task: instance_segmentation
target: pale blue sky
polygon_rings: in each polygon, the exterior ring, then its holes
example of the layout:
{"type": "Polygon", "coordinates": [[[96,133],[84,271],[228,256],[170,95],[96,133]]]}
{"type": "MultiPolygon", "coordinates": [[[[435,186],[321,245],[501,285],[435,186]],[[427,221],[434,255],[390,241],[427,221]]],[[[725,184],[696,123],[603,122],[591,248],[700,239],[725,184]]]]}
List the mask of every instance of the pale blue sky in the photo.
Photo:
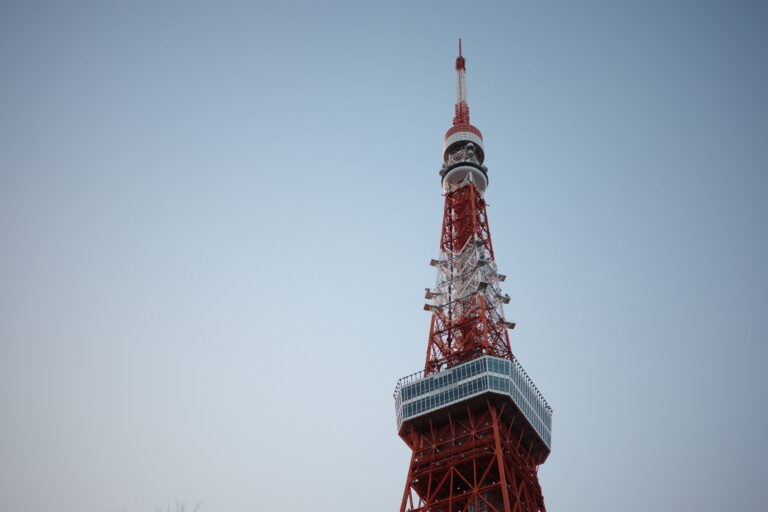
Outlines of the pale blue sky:
{"type": "Polygon", "coordinates": [[[397,379],[422,367],[430,318],[422,309],[424,287],[432,285],[442,209],[438,172],[443,135],[453,116],[455,39],[464,38],[472,120],[485,134],[490,224],[500,271],[506,274],[513,349],[553,407],[553,453],[539,474],[550,512],[759,510],[768,500],[765,315],[768,304],[768,58],[768,4],[763,2],[647,1],[623,2],[34,2],[2,2],[0,17],[0,510],[81,512],[153,509],[173,498],[204,502],[203,511],[293,510],[385,512],[398,508],[410,453],[397,437],[391,393],[397,379]]]}

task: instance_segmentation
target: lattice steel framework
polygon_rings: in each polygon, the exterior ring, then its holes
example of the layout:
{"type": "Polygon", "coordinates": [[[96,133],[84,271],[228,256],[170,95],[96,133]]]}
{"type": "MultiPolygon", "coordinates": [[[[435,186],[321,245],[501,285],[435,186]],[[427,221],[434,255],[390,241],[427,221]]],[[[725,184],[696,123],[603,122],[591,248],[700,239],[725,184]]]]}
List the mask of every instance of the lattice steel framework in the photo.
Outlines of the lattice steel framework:
{"type": "Polygon", "coordinates": [[[435,290],[428,290],[426,296],[435,300],[428,308],[433,312],[424,374],[429,374],[479,356],[489,354],[508,358],[512,355],[507,329],[514,325],[505,320],[502,305],[509,302],[509,297],[501,292],[499,284],[505,277],[497,272],[487,218],[485,201],[473,183],[470,182],[446,194],[441,241],[441,255],[439,260],[432,261],[439,271],[435,290]]]}
{"type": "Polygon", "coordinates": [[[528,430],[518,412],[509,410],[513,405],[490,397],[468,403],[450,410],[439,416],[428,417],[425,423],[408,425],[401,432],[401,436],[413,451],[404,494],[400,510],[415,512],[518,512],[546,511],[537,475],[537,466],[542,461],[540,453],[532,451],[534,442],[527,436],[528,430]]]}
{"type": "Polygon", "coordinates": [[[542,421],[550,426],[552,410],[526,375],[525,390],[506,393],[479,378],[472,382],[454,372],[465,372],[469,361],[485,356],[512,361],[524,373],[512,353],[508,332],[515,324],[504,319],[503,305],[511,300],[499,288],[505,277],[497,272],[484,198],[488,178],[481,132],[470,124],[466,92],[466,70],[460,42],[457,62],[457,99],[453,126],[446,134],[441,174],[445,200],[439,258],[430,263],[438,269],[436,287],[426,290],[426,309],[432,313],[424,373],[401,380],[395,392],[398,408],[399,434],[413,451],[400,510],[406,512],[546,512],[537,474],[538,467],[549,455],[549,430],[541,437],[542,421]],[[402,406],[414,411],[404,418],[402,406]]]}

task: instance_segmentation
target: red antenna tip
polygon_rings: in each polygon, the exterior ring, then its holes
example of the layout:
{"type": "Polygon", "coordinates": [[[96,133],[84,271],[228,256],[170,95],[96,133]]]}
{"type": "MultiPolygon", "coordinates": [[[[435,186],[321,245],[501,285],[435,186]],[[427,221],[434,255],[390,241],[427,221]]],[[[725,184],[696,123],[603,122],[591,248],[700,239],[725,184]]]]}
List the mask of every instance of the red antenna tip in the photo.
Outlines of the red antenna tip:
{"type": "Polygon", "coordinates": [[[465,70],[465,60],[462,55],[462,47],[461,40],[459,37],[459,55],[456,60],[456,71],[465,70]]]}

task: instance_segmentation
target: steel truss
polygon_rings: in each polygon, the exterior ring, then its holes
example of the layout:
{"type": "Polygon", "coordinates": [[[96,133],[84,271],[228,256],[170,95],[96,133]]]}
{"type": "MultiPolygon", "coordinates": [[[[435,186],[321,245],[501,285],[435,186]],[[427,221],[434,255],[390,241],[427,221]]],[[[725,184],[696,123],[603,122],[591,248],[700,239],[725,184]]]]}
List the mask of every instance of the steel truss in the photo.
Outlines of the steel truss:
{"type": "Polygon", "coordinates": [[[515,325],[505,320],[502,304],[509,302],[509,297],[502,294],[499,283],[505,278],[497,272],[486,212],[486,204],[481,194],[470,180],[465,185],[446,194],[440,247],[441,251],[440,260],[432,260],[438,271],[436,289],[427,291],[427,297],[435,301],[425,307],[433,312],[425,365],[425,374],[437,372],[442,369],[485,354],[508,358],[512,356],[507,329],[515,325]]]}
{"type": "Polygon", "coordinates": [[[518,413],[508,414],[514,407],[509,404],[482,397],[472,403],[462,404],[460,409],[449,411],[440,417],[433,417],[420,427],[408,426],[400,434],[413,451],[400,512],[546,512],[537,474],[537,456],[531,453],[532,443],[525,435],[526,429],[525,421],[518,413]]]}

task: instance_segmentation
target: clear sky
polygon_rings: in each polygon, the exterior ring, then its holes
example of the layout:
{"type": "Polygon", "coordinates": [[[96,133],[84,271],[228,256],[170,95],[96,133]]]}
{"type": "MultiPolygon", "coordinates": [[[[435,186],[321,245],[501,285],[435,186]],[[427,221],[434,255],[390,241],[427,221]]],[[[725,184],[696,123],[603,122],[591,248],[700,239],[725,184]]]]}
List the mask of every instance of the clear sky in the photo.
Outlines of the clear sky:
{"type": "Polygon", "coordinates": [[[768,309],[768,3],[740,1],[606,1],[487,2],[1,2],[0,16],[0,510],[19,512],[149,511],[172,500],[203,501],[202,511],[394,511],[399,505],[410,453],[396,434],[392,391],[397,379],[422,367],[430,317],[422,309],[424,288],[433,285],[442,206],[438,174],[442,137],[453,116],[455,39],[464,38],[472,120],[485,134],[490,223],[500,272],[506,273],[513,349],[554,409],[552,454],[539,475],[550,512],[759,510],[768,502],[765,317],[768,309]]]}

